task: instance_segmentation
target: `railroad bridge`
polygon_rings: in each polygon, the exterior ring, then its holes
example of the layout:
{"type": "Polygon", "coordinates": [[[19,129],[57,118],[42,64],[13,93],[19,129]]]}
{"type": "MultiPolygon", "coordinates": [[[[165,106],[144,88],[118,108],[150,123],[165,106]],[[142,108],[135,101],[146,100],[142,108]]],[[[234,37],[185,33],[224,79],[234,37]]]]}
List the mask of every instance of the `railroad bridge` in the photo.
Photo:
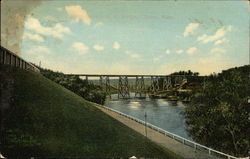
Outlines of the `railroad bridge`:
{"type": "Polygon", "coordinates": [[[204,79],[204,76],[200,76],[172,75],[119,75],[105,74],[107,75],[101,74],[67,74],[67,76],[77,76],[81,78],[82,79],[84,79],[88,82],[90,78],[99,78],[99,84],[104,87],[106,94],[111,98],[112,93],[111,89],[113,89],[117,90],[118,94],[118,98],[129,98],[131,97],[130,92],[135,92],[135,97],[146,97],[146,94],[153,94],[162,91],[166,91],[170,90],[174,88],[176,89],[180,89],[184,83],[185,84],[191,78],[197,78],[204,79]],[[114,80],[118,81],[118,82],[117,86],[112,85],[111,79],[112,80],[114,80]],[[146,80],[150,84],[144,84],[146,80]]]}

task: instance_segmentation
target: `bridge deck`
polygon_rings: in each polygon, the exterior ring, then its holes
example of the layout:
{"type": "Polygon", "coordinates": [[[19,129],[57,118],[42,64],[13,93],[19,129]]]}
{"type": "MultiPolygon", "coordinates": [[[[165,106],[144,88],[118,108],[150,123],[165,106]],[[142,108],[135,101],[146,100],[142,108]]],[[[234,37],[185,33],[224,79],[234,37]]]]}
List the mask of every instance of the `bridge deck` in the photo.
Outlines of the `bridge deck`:
{"type": "Polygon", "coordinates": [[[64,75],[71,76],[81,76],[96,77],[104,77],[102,76],[111,77],[143,77],[141,76],[149,78],[152,77],[198,77],[203,78],[207,76],[200,76],[184,75],[161,75],[163,74],[156,75],[140,74],[133,74],[135,75],[129,74],[131,75],[127,74],[66,74],[64,75]]]}
{"type": "MultiPolygon", "coordinates": [[[[147,128],[147,137],[154,142],[160,145],[177,154],[185,159],[213,159],[217,157],[211,156],[210,156],[206,153],[195,149],[181,143],[175,140],[156,131],[150,128],[147,128]]],[[[145,135],[145,126],[135,121],[125,117],[119,114],[109,110],[102,108],[104,107],[97,106],[97,108],[98,108],[104,112],[122,123],[138,132],[143,135],[145,135]]]]}

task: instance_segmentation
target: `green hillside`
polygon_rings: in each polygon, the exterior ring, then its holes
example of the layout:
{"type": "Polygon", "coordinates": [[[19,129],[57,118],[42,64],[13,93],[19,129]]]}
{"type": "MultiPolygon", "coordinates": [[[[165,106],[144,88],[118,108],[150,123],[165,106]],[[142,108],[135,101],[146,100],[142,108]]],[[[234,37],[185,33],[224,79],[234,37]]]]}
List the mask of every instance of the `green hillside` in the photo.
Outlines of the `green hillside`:
{"type": "Polygon", "coordinates": [[[10,158],[35,156],[54,157],[128,157],[133,155],[138,156],[142,156],[162,158],[177,158],[175,155],[150,141],[143,136],[139,134],[105,114],[93,106],[93,104],[76,95],[63,87],[47,79],[40,74],[17,69],[12,69],[0,67],[1,82],[14,81],[11,98],[11,106],[4,114],[4,123],[3,132],[1,135],[1,146],[0,151],[6,156],[10,158]]]}

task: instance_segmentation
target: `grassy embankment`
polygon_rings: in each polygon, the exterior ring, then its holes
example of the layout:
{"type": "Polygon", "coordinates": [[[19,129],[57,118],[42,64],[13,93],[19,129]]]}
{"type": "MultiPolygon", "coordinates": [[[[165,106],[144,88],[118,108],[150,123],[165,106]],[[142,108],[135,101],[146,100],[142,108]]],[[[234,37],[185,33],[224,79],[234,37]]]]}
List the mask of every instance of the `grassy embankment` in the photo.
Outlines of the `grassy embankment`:
{"type": "Polygon", "coordinates": [[[5,79],[14,79],[13,100],[11,106],[5,114],[4,119],[4,130],[1,138],[2,142],[0,150],[4,154],[10,158],[16,156],[27,157],[31,156],[62,157],[128,157],[133,155],[138,156],[144,156],[162,158],[179,158],[178,156],[148,140],[143,136],[115,120],[94,107],[93,104],[87,101],[61,86],[47,79],[39,74],[18,69],[0,68],[0,72],[5,79]]]}

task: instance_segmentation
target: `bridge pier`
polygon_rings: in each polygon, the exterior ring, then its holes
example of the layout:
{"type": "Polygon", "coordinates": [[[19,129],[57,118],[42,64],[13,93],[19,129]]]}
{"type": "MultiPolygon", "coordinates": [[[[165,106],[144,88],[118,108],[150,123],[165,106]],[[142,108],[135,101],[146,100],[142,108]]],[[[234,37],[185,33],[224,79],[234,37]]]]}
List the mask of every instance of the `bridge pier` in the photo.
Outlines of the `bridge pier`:
{"type": "Polygon", "coordinates": [[[163,90],[167,90],[172,87],[171,78],[171,76],[165,76],[167,77],[163,78],[163,90]]]}
{"type": "Polygon", "coordinates": [[[150,88],[151,92],[155,93],[156,92],[160,90],[159,81],[159,77],[157,76],[151,76],[151,84],[150,88]]]}
{"type": "Polygon", "coordinates": [[[118,98],[122,97],[123,98],[130,98],[129,85],[128,81],[128,77],[126,76],[119,76],[118,91],[118,98]]]}
{"type": "Polygon", "coordinates": [[[135,89],[135,97],[146,97],[145,88],[144,77],[142,76],[140,77],[136,76],[135,89]]]}
{"type": "Polygon", "coordinates": [[[106,95],[109,96],[110,100],[111,98],[111,94],[110,83],[109,76],[104,77],[106,78],[106,82],[105,85],[106,83],[105,87],[107,88],[105,88],[106,92],[106,95]]]}
{"type": "Polygon", "coordinates": [[[107,95],[111,100],[111,88],[109,87],[111,87],[110,83],[109,76],[101,76],[103,75],[99,76],[99,84],[105,92],[106,93],[106,97],[107,95]]]}

